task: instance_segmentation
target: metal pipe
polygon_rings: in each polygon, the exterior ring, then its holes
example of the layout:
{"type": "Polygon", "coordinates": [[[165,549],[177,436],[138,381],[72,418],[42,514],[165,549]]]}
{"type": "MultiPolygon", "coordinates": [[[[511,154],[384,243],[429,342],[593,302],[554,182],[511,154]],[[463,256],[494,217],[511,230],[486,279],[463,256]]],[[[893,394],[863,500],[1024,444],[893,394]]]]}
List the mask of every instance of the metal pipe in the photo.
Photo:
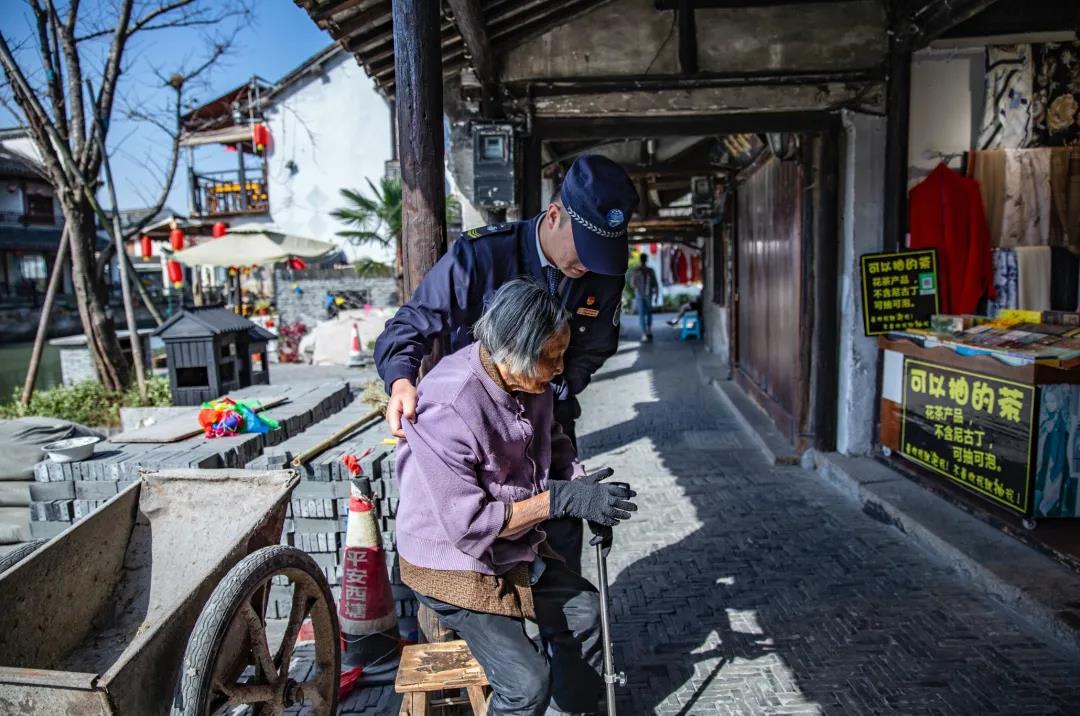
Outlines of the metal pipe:
{"type": "Polygon", "coordinates": [[[295,467],[301,467],[313,458],[331,448],[362,427],[376,419],[382,417],[384,413],[383,409],[375,409],[362,417],[349,423],[337,432],[295,457],[290,464],[295,467]]]}
{"type": "Polygon", "coordinates": [[[602,542],[596,545],[600,602],[601,637],[603,641],[603,679],[605,683],[608,716],[616,716],[615,693],[615,684],[624,685],[626,681],[624,674],[615,672],[613,660],[613,646],[611,641],[609,607],[608,579],[605,548],[602,542]]]}

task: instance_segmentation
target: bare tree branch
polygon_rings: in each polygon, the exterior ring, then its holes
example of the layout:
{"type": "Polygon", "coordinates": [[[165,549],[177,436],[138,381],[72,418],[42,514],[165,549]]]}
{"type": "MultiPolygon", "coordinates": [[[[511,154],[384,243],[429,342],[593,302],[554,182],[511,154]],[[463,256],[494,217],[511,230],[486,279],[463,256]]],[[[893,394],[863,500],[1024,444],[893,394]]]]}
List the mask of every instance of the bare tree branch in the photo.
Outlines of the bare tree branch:
{"type": "MultiPolygon", "coordinates": [[[[82,64],[74,38],[75,25],[80,0],[71,0],[67,21],[62,28],[59,37],[59,43],[62,50],[67,68],[69,117],[70,125],[69,137],[73,154],[77,157],[81,156],[86,138],[85,113],[82,85],[82,64]]],[[[49,12],[56,15],[56,9],[51,0],[46,0],[49,12]]]]}
{"type": "Polygon", "coordinates": [[[30,5],[34,15],[38,43],[46,78],[46,84],[52,106],[54,120],[61,138],[66,141],[68,128],[62,81],[59,64],[53,52],[55,37],[50,40],[50,30],[55,27],[54,21],[55,15],[41,6],[37,0],[30,0],[30,5]]]}
{"type": "MultiPolygon", "coordinates": [[[[112,115],[113,103],[121,70],[121,63],[127,40],[127,36],[134,0],[122,0],[118,20],[101,81],[101,88],[94,107],[95,116],[103,118],[106,122],[112,115]]],[[[83,167],[89,175],[96,176],[100,167],[101,157],[99,147],[102,143],[95,142],[86,147],[85,155],[88,159],[83,167]]]]}
{"type": "Polygon", "coordinates": [[[21,68],[17,63],[4,36],[0,32],[0,65],[6,74],[13,91],[16,102],[19,106],[35,138],[35,142],[50,173],[55,187],[58,191],[72,188],[73,178],[69,177],[52,142],[53,137],[58,135],[56,128],[33,92],[21,68]]]}

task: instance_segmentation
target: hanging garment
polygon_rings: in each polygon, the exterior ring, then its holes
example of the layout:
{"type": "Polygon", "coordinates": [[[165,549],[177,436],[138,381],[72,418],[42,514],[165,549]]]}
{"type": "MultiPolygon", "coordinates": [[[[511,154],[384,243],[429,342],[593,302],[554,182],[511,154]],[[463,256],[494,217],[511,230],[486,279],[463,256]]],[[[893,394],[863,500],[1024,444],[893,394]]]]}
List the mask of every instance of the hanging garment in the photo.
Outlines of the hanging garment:
{"type": "Polygon", "coordinates": [[[1051,309],[1051,270],[1052,256],[1050,247],[1042,246],[1022,246],[1015,249],[1016,253],[1018,274],[1018,308],[1022,310],[1043,311],[1051,309]]]}
{"type": "Polygon", "coordinates": [[[1005,188],[1005,151],[1000,149],[969,152],[967,176],[978,181],[988,228],[991,247],[1000,247],[1002,220],[1004,210],[1005,188]]]}
{"type": "Polygon", "coordinates": [[[1050,148],[1022,150],[1014,149],[1006,150],[1005,173],[1005,193],[1000,246],[1004,247],[1021,246],[1049,246],[1051,217],[1050,166],[1050,148]]]}
{"type": "Polygon", "coordinates": [[[1080,247],[1080,147],[1060,147],[1051,149],[1050,172],[1050,180],[1052,200],[1052,224],[1051,229],[1052,243],[1056,244],[1080,247]]]}
{"type": "Polygon", "coordinates": [[[1078,278],[1080,278],[1080,259],[1066,247],[1051,247],[1051,269],[1050,306],[1051,310],[1070,311],[1075,310],[1078,291],[1078,278]]]}
{"type": "Polygon", "coordinates": [[[995,317],[1000,310],[1013,309],[1018,308],[1018,274],[1016,254],[1014,249],[998,249],[993,251],[994,281],[995,297],[988,302],[988,315],[995,317]]]}
{"type": "Polygon", "coordinates": [[[1029,145],[1032,134],[1032,103],[1034,74],[1031,45],[989,46],[987,53],[987,63],[985,108],[977,145],[980,149],[1001,148],[1021,148],[1029,145]]]}
{"type": "Polygon", "coordinates": [[[695,254],[691,259],[690,264],[691,268],[690,273],[690,281],[694,283],[702,282],[702,262],[700,254],[695,254]]]}
{"type": "Polygon", "coordinates": [[[959,175],[942,163],[924,180],[910,191],[909,202],[910,247],[914,249],[936,248],[938,252],[939,274],[940,312],[948,314],[974,313],[983,296],[993,297],[993,266],[985,215],[977,182],[959,175]]]}
{"type": "Polygon", "coordinates": [[[1080,146],[1080,63],[1080,42],[1048,43],[1034,46],[1035,84],[1034,107],[1032,123],[1033,142],[1039,146],[1080,146]]]}
{"type": "Polygon", "coordinates": [[[676,278],[676,283],[681,284],[686,284],[689,280],[687,255],[681,249],[677,249],[674,261],[674,271],[676,278]]]}

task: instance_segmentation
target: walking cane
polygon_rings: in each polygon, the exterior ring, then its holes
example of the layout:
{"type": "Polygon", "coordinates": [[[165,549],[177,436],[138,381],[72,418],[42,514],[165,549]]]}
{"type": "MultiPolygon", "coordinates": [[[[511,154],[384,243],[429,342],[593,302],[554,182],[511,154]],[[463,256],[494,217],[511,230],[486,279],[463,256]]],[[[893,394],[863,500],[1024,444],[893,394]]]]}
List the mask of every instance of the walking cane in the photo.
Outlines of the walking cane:
{"type": "MultiPolygon", "coordinates": [[[[607,564],[607,555],[610,549],[610,536],[606,540],[604,534],[597,534],[591,541],[596,547],[600,602],[601,635],[603,642],[603,679],[605,683],[606,690],[607,712],[609,716],[616,716],[615,693],[615,685],[623,686],[627,683],[624,672],[615,672],[610,627],[607,564]]],[[[607,534],[611,535],[611,528],[607,527],[607,534]]]]}

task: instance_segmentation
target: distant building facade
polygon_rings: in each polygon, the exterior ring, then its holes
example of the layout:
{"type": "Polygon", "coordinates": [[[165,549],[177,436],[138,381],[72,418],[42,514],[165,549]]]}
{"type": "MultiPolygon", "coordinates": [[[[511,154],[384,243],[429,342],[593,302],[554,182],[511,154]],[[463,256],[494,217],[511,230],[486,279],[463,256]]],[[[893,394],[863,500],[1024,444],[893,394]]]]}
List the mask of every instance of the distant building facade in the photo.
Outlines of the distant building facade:
{"type": "Polygon", "coordinates": [[[335,44],[312,57],[273,85],[257,78],[186,114],[182,144],[189,148],[189,212],[191,221],[206,225],[220,220],[232,224],[267,221],[294,235],[339,243],[349,259],[368,257],[389,263],[393,261],[393,251],[375,246],[354,247],[336,233],[345,227],[331,216],[332,211],[346,204],[339,191],[344,188],[369,193],[368,179],[377,186],[392,155],[391,115],[387,104],[352,56],[335,44]]]}

